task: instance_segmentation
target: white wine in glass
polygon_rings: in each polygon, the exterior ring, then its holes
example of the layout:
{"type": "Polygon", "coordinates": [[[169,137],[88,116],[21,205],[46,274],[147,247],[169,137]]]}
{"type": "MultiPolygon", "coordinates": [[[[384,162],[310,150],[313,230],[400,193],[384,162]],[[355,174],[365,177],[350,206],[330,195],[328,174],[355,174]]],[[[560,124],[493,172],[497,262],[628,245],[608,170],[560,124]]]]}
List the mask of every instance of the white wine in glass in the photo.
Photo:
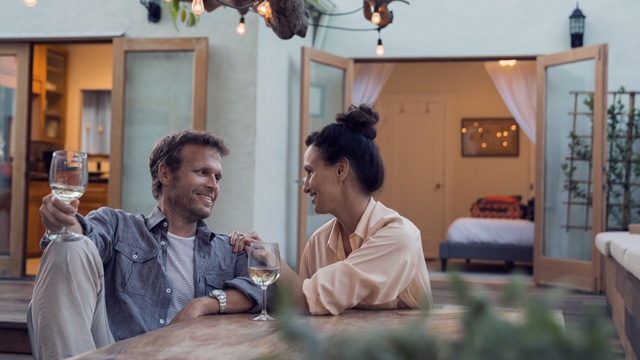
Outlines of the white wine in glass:
{"type": "Polygon", "coordinates": [[[255,242],[251,243],[248,255],[248,271],[251,278],[255,283],[261,286],[263,295],[263,304],[261,314],[251,319],[257,321],[270,321],[275,319],[267,314],[267,287],[276,281],[280,274],[280,260],[278,243],[255,242]]]}
{"type": "MultiPolygon", "coordinates": [[[[82,152],[63,150],[59,150],[53,153],[49,177],[49,182],[54,196],[68,203],[75,199],[79,199],[86,190],[88,183],[87,154],[82,152]]],[[[76,241],[81,239],[82,235],[71,232],[65,227],[58,233],[47,231],[47,235],[51,240],[62,241],[76,241]]]]}

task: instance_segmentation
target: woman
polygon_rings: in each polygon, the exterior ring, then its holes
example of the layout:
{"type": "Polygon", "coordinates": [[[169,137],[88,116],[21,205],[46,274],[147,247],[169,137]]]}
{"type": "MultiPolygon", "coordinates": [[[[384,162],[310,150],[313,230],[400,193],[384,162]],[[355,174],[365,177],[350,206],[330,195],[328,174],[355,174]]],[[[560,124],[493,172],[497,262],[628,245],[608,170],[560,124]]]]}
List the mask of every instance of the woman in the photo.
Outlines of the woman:
{"type": "MultiPolygon", "coordinates": [[[[427,269],[423,256],[420,233],[412,222],[372,198],[372,194],[382,186],[384,179],[384,170],[382,158],[375,142],[378,114],[368,105],[352,106],[347,112],[338,114],[334,123],[310,134],[305,142],[308,147],[304,157],[304,168],[307,174],[303,189],[309,196],[317,214],[331,214],[335,217],[321,227],[311,236],[302,256],[299,275],[282,261],[281,276],[277,283],[293,290],[294,300],[312,314],[338,314],[352,307],[380,309],[417,308],[422,305],[432,307],[432,298],[427,269]]],[[[252,242],[261,240],[255,231],[245,234],[235,231],[230,236],[236,252],[252,242]]]]}

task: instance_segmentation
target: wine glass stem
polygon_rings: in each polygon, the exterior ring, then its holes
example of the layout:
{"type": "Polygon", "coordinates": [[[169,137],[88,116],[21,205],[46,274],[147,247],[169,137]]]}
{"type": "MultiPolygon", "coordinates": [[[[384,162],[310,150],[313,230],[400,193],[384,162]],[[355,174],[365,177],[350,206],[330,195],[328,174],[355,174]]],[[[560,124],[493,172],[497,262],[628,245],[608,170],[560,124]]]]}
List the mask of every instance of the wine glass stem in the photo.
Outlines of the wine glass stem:
{"type": "Polygon", "coordinates": [[[262,306],[262,310],[261,315],[267,315],[267,286],[260,286],[262,287],[263,301],[262,306]]]}

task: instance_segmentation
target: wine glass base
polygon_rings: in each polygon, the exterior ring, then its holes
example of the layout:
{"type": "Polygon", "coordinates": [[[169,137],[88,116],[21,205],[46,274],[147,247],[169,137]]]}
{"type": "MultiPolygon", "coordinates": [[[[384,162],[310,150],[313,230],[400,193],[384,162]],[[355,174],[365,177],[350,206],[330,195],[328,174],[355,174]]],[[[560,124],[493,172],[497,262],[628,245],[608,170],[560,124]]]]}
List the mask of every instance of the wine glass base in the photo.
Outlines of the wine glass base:
{"type": "Polygon", "coordinates": [[[276,319],[266,314],[261,314],[257,316],[250,318],[250,320],[257,321],[275,321],[276,319]]]}

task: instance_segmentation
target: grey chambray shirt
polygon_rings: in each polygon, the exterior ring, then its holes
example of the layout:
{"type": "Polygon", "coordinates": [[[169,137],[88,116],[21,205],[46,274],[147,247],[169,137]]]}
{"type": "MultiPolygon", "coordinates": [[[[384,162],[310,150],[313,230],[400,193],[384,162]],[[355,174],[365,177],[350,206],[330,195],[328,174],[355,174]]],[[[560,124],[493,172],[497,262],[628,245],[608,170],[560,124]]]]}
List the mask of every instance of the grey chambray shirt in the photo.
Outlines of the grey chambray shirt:
{"type": "MultiPolygon", "coordinates": [[[[116,341],[121,340],[166,326],[173,286],[170,278],[166,272],[168,220],[157,206],[147,218],[143,214],[135,215],[119,210],[103,207],[88,214],[86,218],[80,215],[76,216],[83,229],[85,235],[94,242],[102,259],[104,268],[105,299],[110,329],[116,341]]],[[[199,221],[196,229],[194,279],[195,297],[206,296],[211,290],[233,288],[240,291],[257,304],[251,311],[260,311],[262,304],[261,288],[249,278],[247,266],[247,255],[243,252],[233,253],[227,235],[213,233],[203,221],[199,221]]],[[[40,247],[44,249],[50,243],[46,236],[41,239],[40,247]]]]}

